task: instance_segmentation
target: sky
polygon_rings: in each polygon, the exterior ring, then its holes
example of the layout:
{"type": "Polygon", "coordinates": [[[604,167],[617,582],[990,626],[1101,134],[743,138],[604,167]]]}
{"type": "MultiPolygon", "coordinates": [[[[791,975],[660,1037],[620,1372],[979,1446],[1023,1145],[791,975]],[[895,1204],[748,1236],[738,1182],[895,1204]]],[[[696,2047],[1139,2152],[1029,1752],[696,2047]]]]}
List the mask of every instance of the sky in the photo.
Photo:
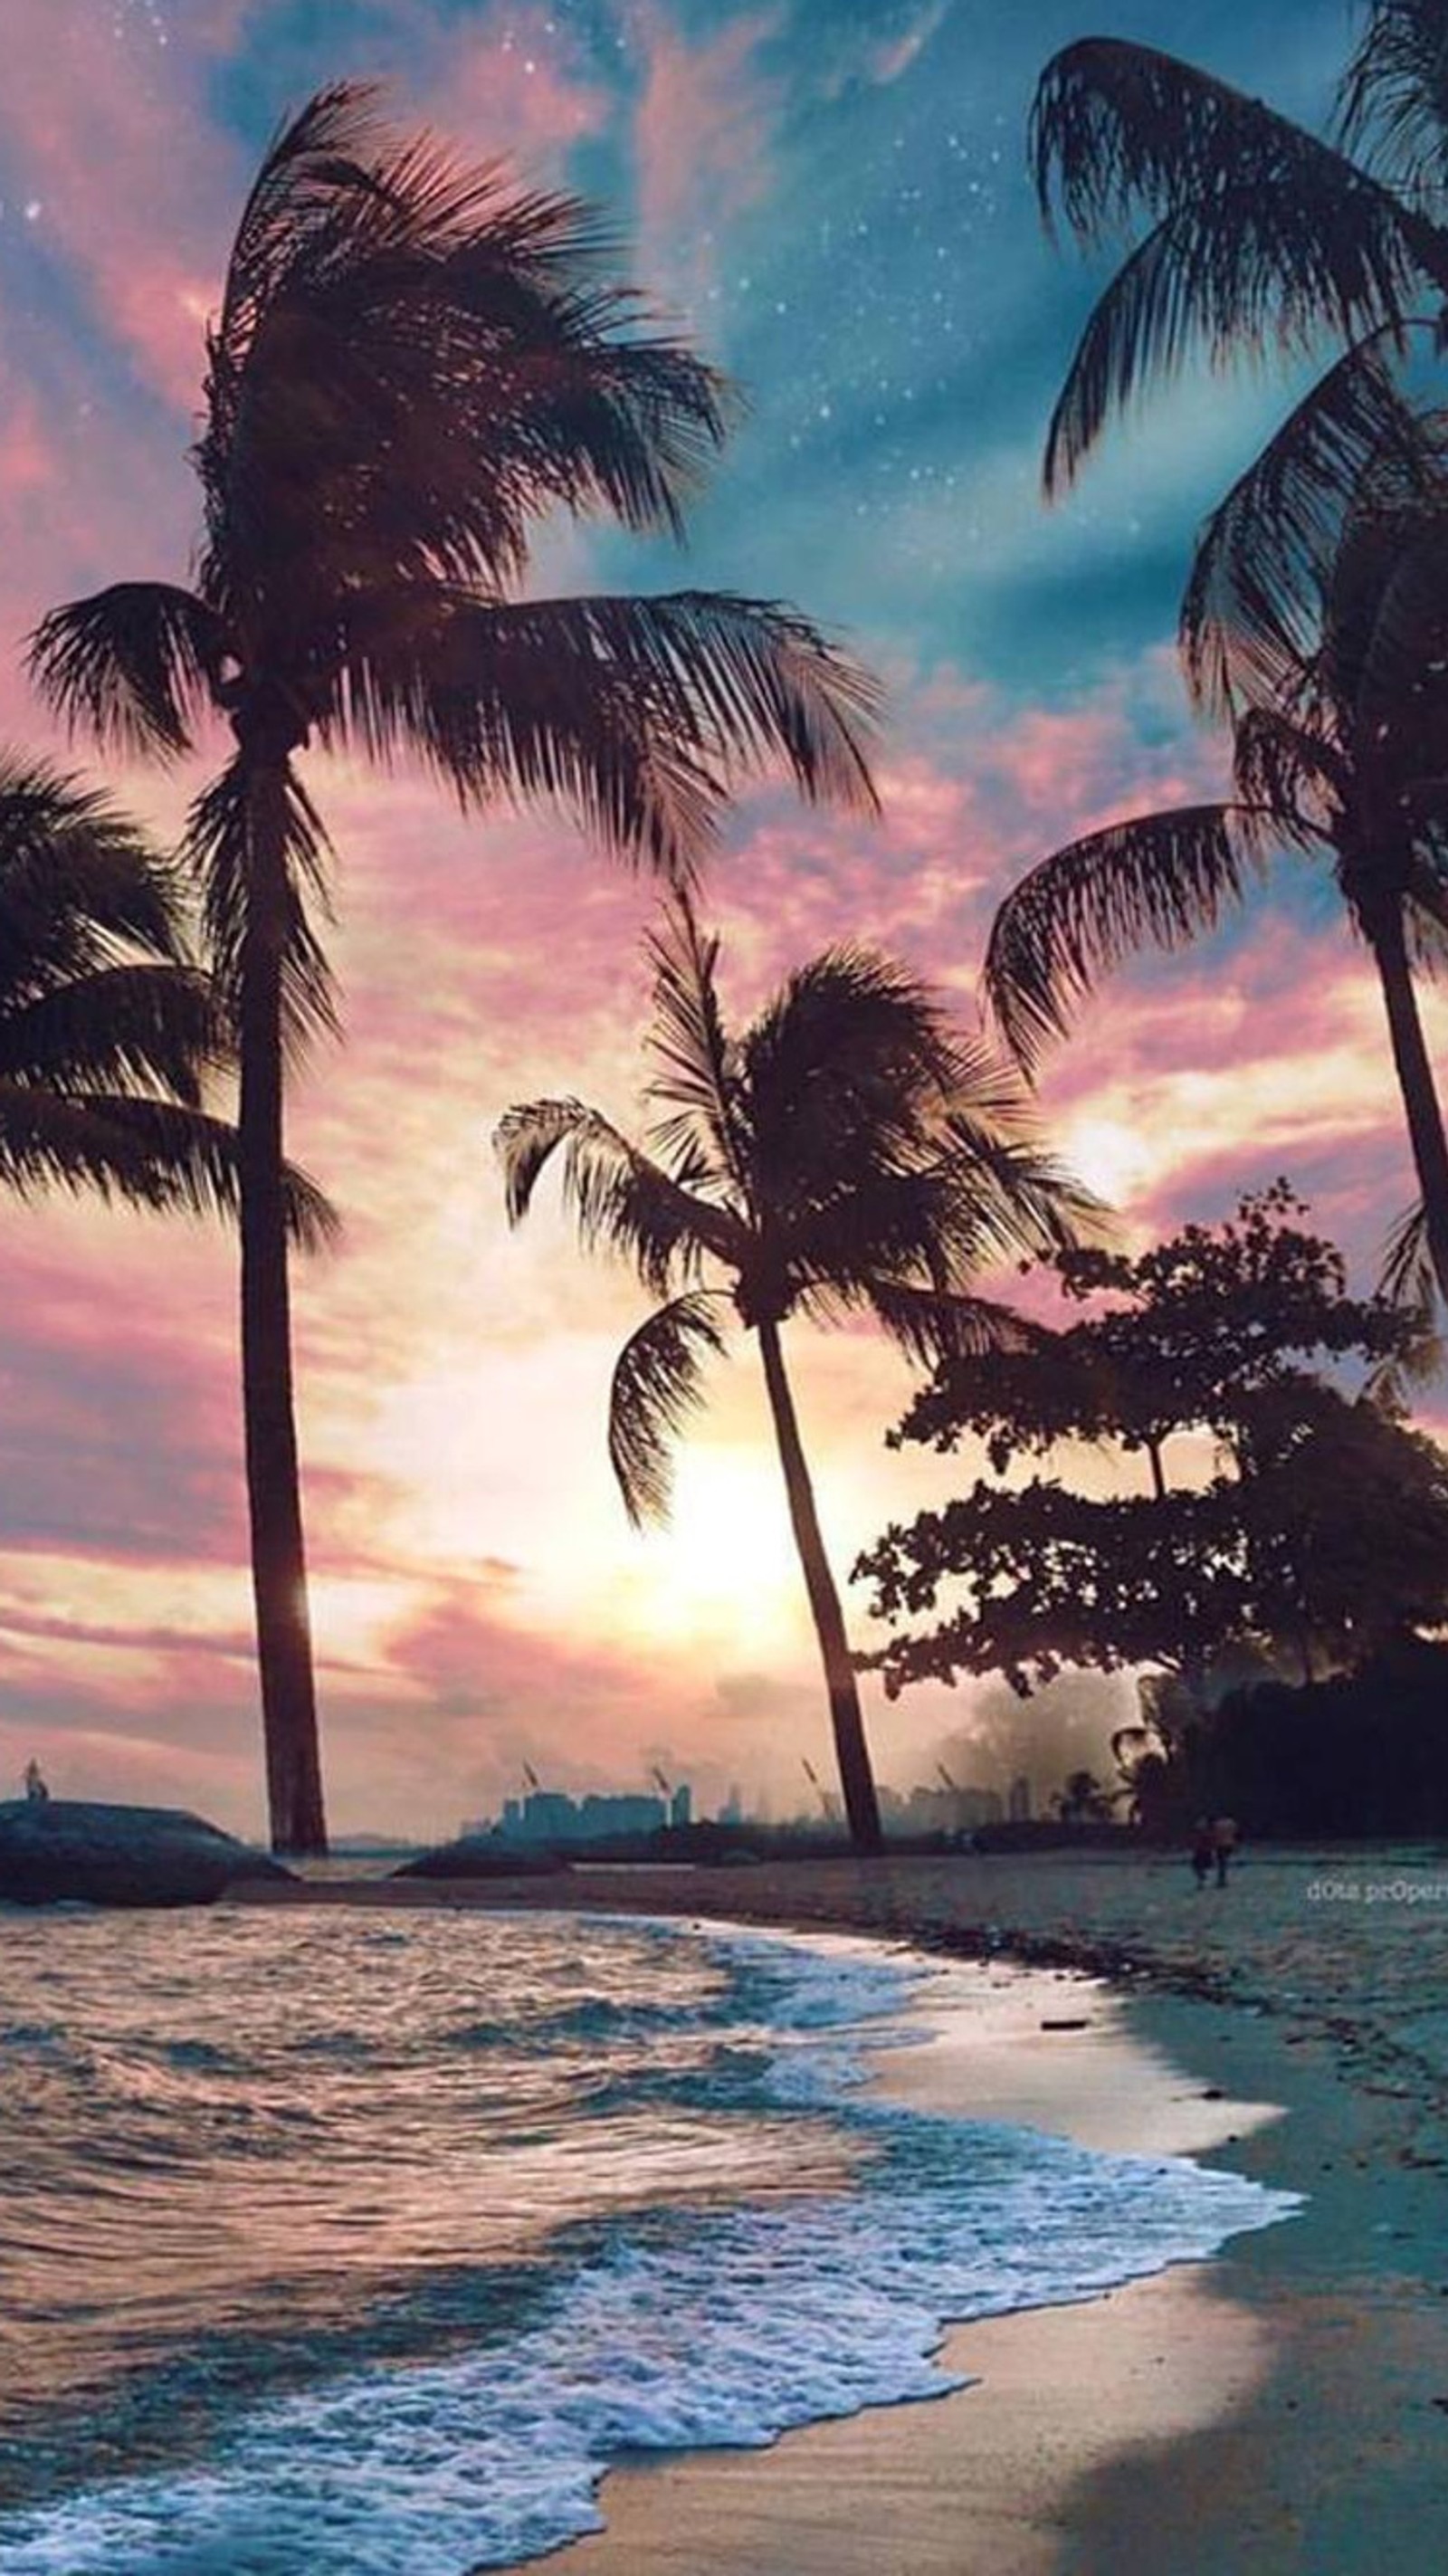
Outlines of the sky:
{"type": "MultiPolygon", "coordinates": [[[[185,577],[203,332],[250,169],[282,114],[338,76],[384,79],[396,116],[598,198],[628,242],[629,273],[747,392],[748,410],[678,550],[564,523],[544,532],[533,581],[546,591],[713,586],[793,601],[849,642],[887,684],[878,825],[806,811],[770,784],[741,798],[707,885],[730,1009],[746,1015],[788,968],[842,936],[875,942],[934,976],[966,1016],[993,903],[1025,865],[1095,822],[1218,789],[1224,751],[1187,713],[1171,640],[1192,532],[1282,404],[1280,384],[1195,377],[1106,447],[1064,504],[1042,504],[1038,464],[1049,403],[1090,300],[1092,272],[1043,236],[1024,168],[1032,85],[1053,48],[1087,31],[1144,37],[1319,121],[1350,23],[1337,5],[1086,0],[763,0],[554,0],[6,0],[0,108],[0,741],[63,753],[23,680],[22,640],[46,606],[126,576],[185,577]]],[[[580,1257],[550,1207],[509,1237],[488,1138],[509,1101],[566,1090],[633,1117],[647,992],[640,945],[655,899],[549,812],[461,821],[423,779],[328,760],[308,769],[335,839],[345,1043],[315,1055],[294,1093],[291,1145],[343,1211],[342,1248],[302,1267],[296,1292],[302,1440],[333,1826],[433,1833],[496,1807],[529,1765],[552,1786],[638,1788],[655,1762],[709,1806],[734,1783],[785,1813],[803,1804],[802,1759],[829,1770],[827,1718],[751,1348],[741,1343],[681,1456],[673,1529],[634,1535],[610,1480],[603,1435],[612,1356],[645,1309],[626,1275],[580,1257]]],[[[236,1374],[234,1248],[222,1232],[56,1202],[0,1209],[0,1794],[35,1751],[59,1793],[185,1802],[242,1831],[262,1822],[236,1374]]],[[[1322,884],[1297,860],[1212,943],[1116,980],[1045,1069],[1041,1106],[1053,1143],[1118,1203],[1136,1240],[1288,1172],[1368,1281],[1384,1232],[1413,1194],[1375,989],[1322,884]]],[[[828,1537],[841,1570],[886,1521],[943,1492],[941,1466],[882,1447],[912,1388],[905,1364],[869,1338],[791,1329],[789,1346],[828,1537]]],[[[929,1690],[869,1713],[881,1776],[908,1785],[969,1714],[969,1694],[929,1690]]],[[[164,842],[201,770],[111,776],[164,842]]]]}

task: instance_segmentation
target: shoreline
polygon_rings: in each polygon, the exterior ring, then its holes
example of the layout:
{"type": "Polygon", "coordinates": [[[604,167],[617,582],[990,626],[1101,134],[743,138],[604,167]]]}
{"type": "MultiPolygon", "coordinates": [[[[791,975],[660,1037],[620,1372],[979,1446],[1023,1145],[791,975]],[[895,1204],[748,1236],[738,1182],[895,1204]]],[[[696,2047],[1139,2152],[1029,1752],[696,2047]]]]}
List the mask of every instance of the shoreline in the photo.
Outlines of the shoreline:
{"type": "MultiPolygon", "coordinates": [[[[1178,2267],[1085,2304],[1021,2312],[953,2329],[943,2358],[980,2382],[956,2394],[802,2429],[764,2453],[691,2453],[610,2471],[603,2500],[610,2527],[546,2561],[581,2576],[1115,2576],[1369,2576],[1384,2564],[1421,2576],[1448,2565],[1448,2122],[1448,2013],[1425,1986],[1424,1922],[1327,1914],[1302,1902],[1313,1855],[1254,1863],[1249,1884],[1193,1904],[1178,1864],[840,1863],[674,1873],[631,1868],[521,1881],[334,1881],[230,1896],[231,1903],[617,1911],[865,1938],[1033,1968],[1101,2029],[1060,2035],[1060,2066],[1079,2119],[1091,2093],[1082,2041],[1119,2048],[1091,2144],[1183,2153],[1310,2197],[1298,2217],[1236,2239],[1207,2264],[1178,2267]],[[1272,2105],[1281,2116],[1223,2130],[1245,2104],[1272,2105]],[[1196,2132],[1169,2143],[1190,2107],[1196,2132]]],[[[1018,2044],[988,2082],[977,2057],[973,2108],[1046,2127],[1066,2109],[1032,2096],[1018,2044]]],[[[944,2061],[931,2050],[897,2052],[886,2089],[940,2080],[944,2061]]]]}
{"type": "MultiPolygon", "coordinates": [[[[1154,2444],[1208,2431],[1261,2384],[1269,2363],[1259,2323],[1218,2294],[1214,2259],[1179,2263],[1103,2293],[946,2326],[936,2358],[964,2387],[790,2430],[766,2450],[669,2453],[616,2463],[601,2482],[598,2502],[607,2526],[534,2563],[575,2576],[1050,2576],[1059,2564],[1073,2490],[1154,2444]]],[[[1133,2035],[1122,2002],[1094,1979],[1071,1995],[1070,2031],[1045,2030],[1063,2000],[1056,1976],[1011,1962],[993,1970],[991,1996],[963,1985],[953,2001],[928,1982],[911,2007],[926,2034],[880,2053],[869,2070],[871,2090],[914,2109],[1042,2129],[1104,2152],[1193,2155],[1276,2118],[1275,2105],[1220,2099],[1208,2102],[1160,2048],[1133,2035]]]]}

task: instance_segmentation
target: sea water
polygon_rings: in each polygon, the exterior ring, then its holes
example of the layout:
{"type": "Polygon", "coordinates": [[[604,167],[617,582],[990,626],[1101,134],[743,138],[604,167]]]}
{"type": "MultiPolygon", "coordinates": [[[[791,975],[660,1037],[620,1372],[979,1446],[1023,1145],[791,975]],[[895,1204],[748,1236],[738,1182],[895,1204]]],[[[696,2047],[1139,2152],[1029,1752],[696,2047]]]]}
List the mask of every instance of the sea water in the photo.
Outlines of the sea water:
{"type": "Polygon", "coordinates": [[[1288,2212],[1289,2198],[1189,2161],[1096,2154],[1034,2131],[906,2109],[866,2084],[932,1974],[862,1947],[593,1917],[318,1911],[0,1918],[0,2571],[10,2576],[453,2576],[519,2563],[599,2524],[598,2480],[621,2451],[768,2443],[789,2427],[945,2390],[936,2354],[946,2322],[1081,2297],[1219,2246],[1288,2212]]]}

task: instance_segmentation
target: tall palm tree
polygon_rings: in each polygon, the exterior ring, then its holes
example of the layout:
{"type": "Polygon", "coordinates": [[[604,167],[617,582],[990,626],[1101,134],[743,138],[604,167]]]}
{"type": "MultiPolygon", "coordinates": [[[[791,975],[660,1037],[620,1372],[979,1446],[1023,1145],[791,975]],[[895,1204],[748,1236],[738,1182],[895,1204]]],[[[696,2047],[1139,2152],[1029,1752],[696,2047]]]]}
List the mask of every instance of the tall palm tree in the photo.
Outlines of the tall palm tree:
{"type": "Polygon", "coordinates": [[[846,1814],[857,1849],[880,1848],[879,1811],[840,1597],[823,1540],[783,1352],[781,1328],[791,1314],[828,1326],[868,1315],[917,1356],[1022,1347],[1032,1334],[1021,1318],[973,1291],[982,1268],[1064,1247],[1100,1212],[1035,1143],[1017,1082],[986,1050],[954,1035],[935,999],[905,968],[858,946],[833,947],[796,972],[740,1034],[727,1028],[716,988],[717,938],[702,938],[684,901],[649,944],[655,971],[646,1100],[653,1115],[642,1147],[576,1098],[545,1099],[509,1109],[496,1130],[510,1220],[521,1221],[549,1159],[562,1148],[564,1196],[585,1246],[622,1254],[660,1304],[623,1347],[612,1378],[609,1454],[633,1523],[667,1517],[670,1439],[702,1395],[702,1361],[722,1350],[730,1320],[756,1334],[796,1541],[823,1662],[846,1814]]]}
{"type": "MultiPolygon", "coordinates": [[[[176,877],[109,801],[43,765],[0,754],[0,1184],[22,1198],[57,1188],[160,1210],[235,1213],[239,1191],[236,1131],[202,1106],[207,1073],[225,1054],[226,1038],[207,980],[187,959],[176,877]]],[[[330,1228],[327,1204],[298,1174],[286,1175],[288,1222],[296,1240],[313,1243],[330,1228]]]]}
{"type": "MultiPolygon", "coordinates": [[[[1044,1040],[1061,1032],[1098,975],[1144,945],[1175,949],[1212,927],[1274,851],[1319,855],[1330,864],[1351,925],[1366,943],[1377,970],[1422,1203],[1422,1230],[1440,1293],[1448,1302],[1448,1142],[1419,1012],[1414,972],[1448,960],[1448,415],[1414,415],[1384,384],[1379,390],[1393,435],[1358,480],[1332,543],[1242,554],[1242,529],[1218,513],[1202,543],[1185,614],[1188,630],[1225,660],[1234,721],[1234,799],[1134,818],[1089,834],[1036,865],[1000,905],[987,946],[985,989],[1014,1053],[1028,1065],[1044,1040]]],[[[1258,486],[1277,472],[1290,516],[1299,487],[1288,465],[1267,459],[1258,486]]],[[[1275,447],[1289,459],[1297,436],[1291,423],[1275,447]]]]}
{"type": "Polygon", "coordinates": [[[130,581],[52,613],[34,639],[34,671],[51,704],[113,745],[168,757],[187,751],[208,713],[229,724],[235,749],[192,809],[188,853],[201,875],[211,955],[237,1021],[241,1068],[243,1394],[260,1673],[276,1849],[325,1849],[294,1411],[288,1278],[281,1198],[285,1069],[306,1041],[336,1021],[316,915],[325,911],[329,844],[296,760],[308,748],[348,747],[383,765],[415,755],[471,808],[560,797],[607,848],[671,872],[697,857],[741,772],[782,765],[808,796],[871,802],[863,748],[874,696],[864,677],[790,609],[707,593],[552,600],[520,597],[534,523],[551,508],[609,513],[631,529],[679,528],[684,502],[725,433],[729,403],[719,378],[680,345],[651,331],[637,296],[606,279],[610,245],[591,212],[571,197],[518,191],[494,167],[464,168],[428,138],[394,140],[365,90],[322,91],[273,143],[244,209],[208,351],[205,422],[196,451],[205,526],[192,587],[130,581]]]}

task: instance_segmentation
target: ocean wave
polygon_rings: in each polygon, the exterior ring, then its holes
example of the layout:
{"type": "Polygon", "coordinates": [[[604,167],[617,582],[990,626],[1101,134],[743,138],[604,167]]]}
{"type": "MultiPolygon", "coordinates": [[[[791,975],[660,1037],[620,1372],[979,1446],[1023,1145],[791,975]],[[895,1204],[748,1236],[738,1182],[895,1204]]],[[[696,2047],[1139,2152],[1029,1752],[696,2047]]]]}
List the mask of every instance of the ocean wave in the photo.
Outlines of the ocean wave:
{"type": "MultiPolygon", "coordinates": [[[[379,2364],[232,2414],[197,2465],[113,2480],[0,2520],[4,2576],[343,2576],[455,2576],[512,2565],[599,2525],[597,2482],[619,2451],[766,2445],[791,2426],[941,2392],[954,2385],[935,2360],[947,2321],[1079,2299],[1169,2264],[1214,2253],[1231,2234],[1272,2223],[1297,2205],[1287,2196],[1187,2161],[1102,2156],[1027,2130],[914,2113],[860,2092],[861,2048],[884,2039],[914,1981],[895,1962],[745,1935],[703,1943],[713,1970],[705,2017],[730,2029],[681,2085],[700,2106],[830,2115],[856,2158],[853,2188],[737,2197],[733,2207],[658,2205],[558,2230],[539,2257],[528,2315],[438,2360],[379,2364]]],[[[650,2069],[639,2067],[629,2098],[643,2101],[650,2069]]]]}

